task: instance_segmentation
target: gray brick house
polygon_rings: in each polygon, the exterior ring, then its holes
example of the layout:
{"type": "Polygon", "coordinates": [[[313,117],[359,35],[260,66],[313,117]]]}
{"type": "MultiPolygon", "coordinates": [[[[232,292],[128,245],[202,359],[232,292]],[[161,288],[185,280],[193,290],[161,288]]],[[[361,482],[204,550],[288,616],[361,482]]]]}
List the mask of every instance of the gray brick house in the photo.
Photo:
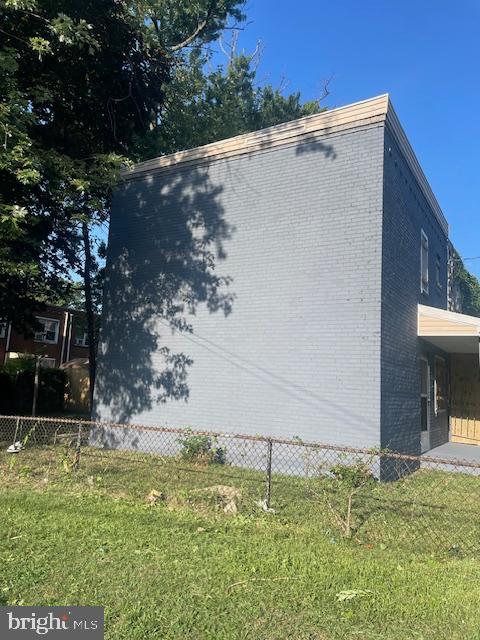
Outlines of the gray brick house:
{"type": "Polygon", "coordinates": [[[103,420],[268,435],[356,446],[381,446],[413,454],[448,442],[453,400],[448,393],[451,354],[461,353],[461,366],[477,371],[480,320],[448,311],[448,226],[393,109],[386,95],[253,133],[141,163],[125,171],[113,203],[94,417],[103,420]]]}

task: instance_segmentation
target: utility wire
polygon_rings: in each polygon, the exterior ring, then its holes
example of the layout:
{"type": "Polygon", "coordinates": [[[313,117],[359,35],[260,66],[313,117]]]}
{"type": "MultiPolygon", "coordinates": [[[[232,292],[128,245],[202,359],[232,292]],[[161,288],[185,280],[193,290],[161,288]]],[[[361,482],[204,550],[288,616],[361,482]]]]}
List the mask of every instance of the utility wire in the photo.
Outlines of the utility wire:
{"type": "Polygon", "coordinates": [[[454,262],[461,262],[479,260],[480,258],[480,256],[469,257],[465,257],[457,256],[459,257],[454,257],[450,259],[454,262]]]}

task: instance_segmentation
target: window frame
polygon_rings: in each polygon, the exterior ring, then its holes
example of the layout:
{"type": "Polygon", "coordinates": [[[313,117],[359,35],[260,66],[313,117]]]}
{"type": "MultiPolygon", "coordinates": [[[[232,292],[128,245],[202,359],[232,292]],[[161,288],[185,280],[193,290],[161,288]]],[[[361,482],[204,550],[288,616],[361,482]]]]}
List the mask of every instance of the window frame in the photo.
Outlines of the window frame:
{"type": "Polygon", "coordinates": [[[55,368],[56,366],[56,358],[52,357],[42,357],[40,360],[40,367],[43,368],[55,368]]]}
{"type": "Polygon", "coordinates": [[[423,229],[421,230],[420,257],[420,285],[421,293],[427,295],[429,294],[429,240],[427,235],[423,229]]]}
{"type": "Polygon", "coordinates": [[[88,347],[88,332],[86,320],[85,318],[79,317],[77,316],[74,320],[74,341],[73,339],[74,346],[83,347],[88,347]]]}
{"type": "Polygon", "coordinates": [[[76,334],[74,340],[74,346],[83,347],[88,347],[88,333],[89,332],[85,331],[80,338],[80,336],[76,334]]]}
{"type": "Polygon", "coordinates": [[[41,332],[39,331],[35,331],[34,336],[34,342],[37,342],[47,344],[58,344],[59,331],[60,327],[60,320],[55,318],[51,318],[38,316],[36,318],[37,321],[54,322],[56,327],[55,332],[55,340],[47,340],[46,335],[47,331],[45,330],[41,332]],[[41,335],[43,335],[43,338],[40,338],[41,335]]]}
{"type": "Polygon", "coordinates": [[[435,415],[440,415],[438,414],[445,413],[448,409],[448,376],[447,363],[446,359],[439,355],[435,355],[434,360],[434,407],[435,415]],[[443,408],[439,408],[438,387],[438,362],[442,362],[442,364],[444,371],[444,391],[445,395],[443,397],[442,395],[445,405],[443,408]]]}

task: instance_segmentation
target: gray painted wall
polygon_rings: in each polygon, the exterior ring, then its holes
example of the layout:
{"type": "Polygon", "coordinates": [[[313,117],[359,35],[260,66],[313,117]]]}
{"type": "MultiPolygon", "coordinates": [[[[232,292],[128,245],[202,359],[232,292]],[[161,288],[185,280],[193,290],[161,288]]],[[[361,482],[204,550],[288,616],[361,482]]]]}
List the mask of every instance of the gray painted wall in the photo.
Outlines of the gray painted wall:
{"type": "MultiPolygon", "coordinates": [[[[425,344],[417,336],[417,303],[447,309],[447,239],[387,127],[385,137],[383,243],[382,294],[382,339],[381,362],[382,412],[382,446],[410,453],[420,453],[420,374],[419,355],[426,351],[425,344]],[[420,246],[422,228],[429,238],[429,295],[422,294],[420,288],[420,246]],[[438,288],[435,282],[435,261],[437,254],[440,258],[442,287],[438,288]]],[[[448,439],[448,420],[432,415],[433,436],[432,447],[448,439]]]]}
{"type": "Polygon", "coordinates": [[[382,222],[384,127],[375,125],[286,148],[279,148],[196,167],[188,167],[127,183],[117,192],[113,207],[107,268],[107,279],[94,414],[99,419],[272,435],[363,446],[379,445],[382,222]],[[199,240],[203,229],[195,223],[207,224],[209,245],[216,255],[214,276],[206,269],[199,240]],[[182,317],[192,324],[192,334],[171,329],[182,317]],[[232,279],[227,289],[215,280],[216,275],[232,279]],[[221,295],[227,291],[234,295],[233,302],[221,295]]]}

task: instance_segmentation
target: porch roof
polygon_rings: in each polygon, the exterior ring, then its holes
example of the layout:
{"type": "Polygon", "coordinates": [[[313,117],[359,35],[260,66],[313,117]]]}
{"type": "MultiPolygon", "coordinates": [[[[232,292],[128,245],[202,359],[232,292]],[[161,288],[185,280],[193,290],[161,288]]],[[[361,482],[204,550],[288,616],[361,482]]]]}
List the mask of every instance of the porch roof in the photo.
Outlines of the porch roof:
{"type": "Polygon", "coordinates": [[[466,353],[479,354],[480,344],[480,318],[423,305],[418,305],[418,336],[433,344],[448,353],[466,353]]]}

